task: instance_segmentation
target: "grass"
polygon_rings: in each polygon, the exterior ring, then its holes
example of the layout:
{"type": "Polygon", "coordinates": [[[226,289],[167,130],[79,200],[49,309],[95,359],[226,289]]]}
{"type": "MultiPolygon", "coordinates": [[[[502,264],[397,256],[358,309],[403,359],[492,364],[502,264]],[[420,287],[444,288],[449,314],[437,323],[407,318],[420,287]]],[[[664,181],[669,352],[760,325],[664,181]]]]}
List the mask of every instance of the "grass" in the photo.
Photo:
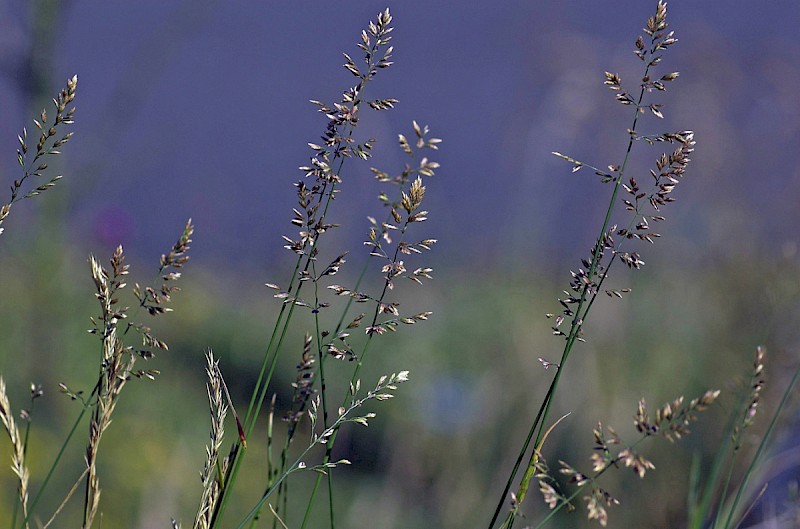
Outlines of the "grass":
{"type": "MultiPolygon", "coordinates": [[[[672,193],[684,176],[695,143],[693,131],[684,131],[651,135],[641,134],[638,127],[641,117],[648,112],[663,119],[662,104],[650,102],[645,98],[653,92],[662,91],[680,74],[671,72],[658,76],[655,71],[667,49],[678,40],[667,29],[666,4],[659,3],[656,14],[648,20],[644,32],[635,42],[635,55],[644,63],[641,81],[633,95],[623,90],[619,75],[607,71],[605,84],[613,91],[618,102],[633,110],[622,162],[602,169],[557,152],[552,153],[572,164],[574,173],[587,167],[605,184],[611,184],[610,200],[595,243],[577,271],[571,271],[570,289],[560,301],[562,314],[547,316],[554,319],[553,334],[564,339],[563,351],[558,362],[540,359],[544,369],[554,368],[555,374],[525,439],[489,526],[493,527],[500,516],[505,500],[528,452],[528,462],[502,528],[511,528],[533,480],[538,475],[541,490],[549,506],[555,510],[570,505],[579,492],[566,496],[553,487],[556,482],[542,461],[541,451],[548,434],[557,424],[546,426],[563,371],[576,344],[583,341],[583,326],[600,294],[622,298],[630,289],[603,289],[613,265],[619,260],[630,269],[638,270],[645,264],[638,252],[628,251],[627,247],[632,240],[652,243],[660,236],[650,226],[665,221],[661,208],[674,201],[672,193]],[[629,166],[634,145],[641,143],[653,144],[659,142],[679,145],[673,152],[660,154],[650,172],[651,178],[644,188],[628,173],[633,172],[629,166]],[[619,200],[626,213],[617,223],[614,219],[619,200]]],[[[606,525],[608,516],[605,508],[619,502],[605,490],[595,485],[595,480],[609,469],[623,462],[641,477],[654,465],[628,447],[613,455],[609,445],[622,443],[612,430],[606,434],[601,427],[594,431],[596,450],[592,478],[563,463],[561,471],[580,490],[592,486],[587,506],[589,517],[606,525]]],[[[685,408],[681,398],[661,409],[654,424],[650,424],[644,401],[640,401],[636,422],[637,430],[646,435],[661,433],[669,439],[688,433],[688,424],[694,417],[693,413],[704,409],[716,399],[720,391],[709,391],[685,408]]]]}
{"type": "MultiPolygon", "coordinates": [[[[278,305],[253,372],[252,386],[244,396],[229,385],[231,364],[206,346],[204,367],[210,424],[205,454],[196,452],[200,481],[191,527],[351,527],[353,518],[344,512],[355,460],[369,455],[369,445],[343,456],[342,439],[352,443],[376,417],[376,409],[391,416],[391,400],[401,388],[429,404],[437,399],[415,389],[415,372],[426,370],[426,354],[403,358],[386,338],[403,329],[418,332],[397,334],[406,349],[421,348],[419,326],[433,316],[430,310],[405,311],[406,305],[422,300],[433,271],[424,260],[437,241],[427,230],[426,190],[439,165],[431,159],[441,142],[415,121],[397,142],[406,164],[390,171],[370,167],[379,196],[375,204],[356,204],[368,219],[362,248],[338,248],[338,218],[350,178],[381,149],[358,128],[364,112],[389,112],[398,100],[371,94],[372,81],[392,66],[392,16],[387,8],[365,27],[358,42],[359,56],[345,55],[345,68],[356,80],[334,104],[312,101],[326,121],[320,139],[309,143],[310,161],[300,169],[290,221],[295,230],[282,242],[295,261],[282,281],[265,283],[278,305]],[[374,382],[364,377],[380,356],[382,369],[390,350],[391,369],[374,382]]],[[[598,223],[596,241],[572,272],[557,313],[547,314],[551,332],[562,345],[559,356],[525,354],[524,369],[516,366],[520,378],[546,382],[522,389],[525,401],[540,398],[531,419],[501,409],[488,418],[488,429],[499,431],[492,467],[510,461],[495,504],[483,512],[489,528],[542,527],[559,520],[574,527],[578,504],[588,520],[606,527],[617,511],[631,508],[606,483],[618,469],[634,471],[614,482],[638,481],[657,467],[646,451],[655,437],[674,443],[686,437],[702,412],[716,410],[729,417],[713,462],[696,457],[691,478],[678,486],[686,492],[686,527],[739,528],[760,496],[759,472],[800,373],[795,370],[753,451],[746,450],[765,386],[765,349],[758,347],[748,381],[733,389],[733,403],[719,411],[723,391],[707,388],[691,399],[675,398],[653,409],[643,398],[630,402],[635,433],[629,437],[608,426],[606,414],[592,418],[598,425],[586,434],[590,470],[568,462],[575,455],[561,453],[560,434],[587,406],[562,405],[565,396],[586,385],[575,366],[591,322],[610,300],[636,304],[636,292],[606,280],[621,267],[636,272],[646,263],[638,247],[661,237],[656,230],[687,173],[695,145],[692,131],[644,132],[667,111],[657,97],[680,77],[660,64],[677,40],[668,28],[666,3],[660,2],[633,49],[643,68],[630,90],[617,73],[605,72],[605,83],[631,117],[629,130],[620,135],[621,158],[605,167],[553,152],[581,176],[589,174],[605,186],[608,206],[598,223]],[[660,148],[649,170],[636,166],[639,148],[660,148]],[[527,430],[515,450],[512,438],[522,428],[527,430]],[[531,495],[544,499],[534,507],[531,495]]],[[[121,245],[105,262],[91,255],[89,269],[100,314],[91,320],[96,352],[95,378],[87,387],[61,383],[58,390],[74,404],[63,438],[31,461],[32,429],[46,388],[32,383],[28,408],[15,413],[4,381],[0,377],[0,418],[10,442],[16,492],[8,527],[45,527],[78,524],[86,528],[127,522],[112,509],[104,510],[106,496],[118,493],[103,486],[103,455],[133,382],[156,380],[161,373],[149,366],[172,351],[150,320],[163,321],[179,302],[194,229],[190,219],[156,268],[150,283],[128,285],[131,270],[121,245]],[[73,447],[85,433],[82,451],[73,447]],[[69,482],[66,490],[52,481],[69,482]]],[[[61,130],[72,124],[78,79],[74,76],[54,100],[55,118],[39,115],[35,150],[23,130],[18,154],[21,176],[12,183],[10,200],[0,210],[0,225],[8,219],[14,205],[58,186],[61,175],[49,176],[48,162],[72,136],[61,130]]],[[[468,476],[476,454],[459,450],[455,439],[447,453],[428,455],[457,476],[468,476]]],[[[481,297],[494,313],[504,314],[514,291],[481,297]]],[[[462,418],[447,417],[445,431],[470,422],[472,407],[467,406],[462,418]]],[[[493,477],[477,477],[481,497],[494,494],[493,477]]],[[[427,377],[432,390],[444,393],[449,381],[427,377]]],[[[530,303],[524,300],[520,325],[530,325],[530,303]]],[[[512,317],[500,316],[498,333],[507,333],[512,317]]],[[[442,502],[457,497],[458,483],[453,483],[442,502]]],[[[425,428],[412,422],[405,427],[423,434],[425,428]]],[[[421,463],[410,458],[401,464],[416,468],[421,463]]],[[[430,417],[433,425],[445,422],[442,415],[430,417]]],[[[482,316],[468,315],[465,327],[482,316]]],[[[486,525],[473,517],[470,525],[486,525]]],[[[617,393],[609,384],[602,391],[617,393]]]]}

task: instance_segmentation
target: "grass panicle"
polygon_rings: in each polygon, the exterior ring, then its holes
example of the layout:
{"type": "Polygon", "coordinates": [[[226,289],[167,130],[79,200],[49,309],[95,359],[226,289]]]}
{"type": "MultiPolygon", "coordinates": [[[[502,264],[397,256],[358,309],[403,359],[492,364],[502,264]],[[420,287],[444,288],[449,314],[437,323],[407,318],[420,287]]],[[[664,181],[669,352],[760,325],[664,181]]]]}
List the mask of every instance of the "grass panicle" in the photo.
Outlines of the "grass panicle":
{"type": "MultiPolygon", "coordinates": [[[[573,501],[588,490],[588,495],[581,498],[586,502],[587,517],[591,520],[596,520],[602,527],[608,524],[608,507],[620,504],[620,500],[599,484],[599,478],[610,470],[623,466],[632,470],[639,478],[643,478],[648,470],[655,470],[655,465],[643,455],[638,447],[647,437],[661,437],[672,443],[690,434],[689,425],[697,419],[697,413],[704,411],[716,401],[720,394],[720,390],[709,390],[699,397],[691,400],[688,404],[680,397],[658,408],[653,417],[649,414],[644,399],[640,400],[634,418],[634,427],[640,435],[634,443],[625,444],[614,428],[599,423],[593,431],[594,441],[590,458],[592,465],[592,474],[583,473],[565,461],[559,461],[559,473],[567,479],[567,485],[574,489],[568,492],[561,487],[557,478],[551,474],[543,457],[537,456],[532,477],[538,480],[539,490],[551,511],[536,527],[544,526],[556,512],[563,509],[570,511],[575,510],[573,501]]],[[[523,502],[526,488],[513,497],[516,505],[523,502]]]]}
{"type": "MultiPolygon", "coordinates": [[[[38,503],[60,463],[67,447],[86,414],[90,414],[87,443],[84,458],[86,468],[45,525],[52,524],[76,491],[79,483],[85,479],[82,527],[88,528],[93,525],[98,512],[101,495],[100,480],[97,468],[97,460],[101,439],[109,426],[124,387],[132,378],[154,379],[159,372],[154,369],[134,369],[137,357],[147,361],[153,357],[155,349],[168,350],[167,343],[153,336],[149,326],[129,322],[121,328],[121,322],[128,319],[129,307],[121,305],[119,295],[127,288],[126,277],[129,273],[122,247],[118,246],[109,261],[109,267],[104,267],[94,256],[90,257],[91,276],[95,286],[95,296],[101,308],[99,318],[91,318],[93,326],[89,331],[100,339],[99,375],[95,386],[88,394],[82,390],[73,390],[63,383],[59,384],[60,392],[81,403],[82,408],[72,425],[29,508],[23,503],[23,525],[27,527],[38,503]],[[142,347],[127,344],[124,339],[127,333],[132,328],[140,335],[142,347]]],[[[151,316],[158,316],[171,310],[167,305],[178,288],[173,283],[181,276],[177,270],[183,267],[187,261],[193,226],[190,219],[172,250],[162,257],[158,273],[161,284],[158,288],[150,287],[142,289],[137,284],[134,290],[139,303],[136,313],[142,308],[151,316]]],[[[41,396],[41,389],[32,385],[32,399],[41,396]]]]}
{"type": "MultiPolygon", "coordinates": [[[[11,467],[14,474],[18,480],[18,497],[19,501],[18,505],[21,506],[23,516],[27,521],[28,515],[28,508],[30,473],[26,463],[26,448],[23,436],[14,417],[14,414],[7,394],[5,381],[0,376],[0,419],[12,445],[12,463],[11,467]]],[[[16,523],[16,516],[11,522],[16,523]]],[[[29,527],[26,521],[25,528],[29,527]]]]}
{"type": "Polygon", "coordinates": [[[78,79],[76,75],[69,79],[66,85],[53,100],[56,115],[52,122],[48,121],[47,109],[42,110],[38,119],[34,119],[34,124],[39,132],[36,142],[35,150],[31,150],[27,131],[24,127],[22,134],[18,136],[19,147],[17,151],[17,160],[22,172],[22,176],[12,182],[10,200],[0,207],[0,235],[4,230],[2,224],[10,213],[12,206],[20,200],[36,197],[50,189],[61,179],[63,175],[54,175],[44,182],[46,172],[48,168],[47,158],[61,154],[60,148],[68,142],[72,136],[73,132],[68,132],[56,139],[64,126],[74,124],[75,107],[70,107],[75,98],[78,79]],[[34,181],[31,187],[28,182],[29,178],[34,181]]]}
{"type": "MultiPolygon", "coordinates": [[[[152,369],[134,369],[137,357],[147,360],[153,357],[155,349],[168,350],[167,343],[153,336],[149,326],[139,323],[128,323],[124,330],[119,329],[120,321],[127,319],[129,307],[120,305],[118,296],[127,286],[126,277],[129,273],[129,266],[125,262],[122,246],[118,246],[110,260],[110,269],[104,268],[92,255],[90,259],[92,276],[97,291],[95,295],[101,307],[100,319],[92,319],[94,326],[89,332],[99,336],[102,344],[100,370],[98,380],[91,394],[92,401],[84,401],[84,405],[92,408],[86,452],[86,466],[87,470],[83,528],[92,527],[98,508],[101,491],[96,466],[98,450],[102,436],[111,423],[112,416],[124,387],[131,378],[141,378],[154,379],[159,371],[152,369]],[[127,344],[122,339],[131,328],[141,335],[141,349],[127,344]]],[[[149,287],[141,288],[137,283],[133,290],[139,304],[138,309],[143,309],[151,316],[158,316],[171,311],[167,305],[178,288],[173,284],[180,276],[179,271],[188,260],[189,245],[194,227],[189,219],[182,234],[169,253],[162,256],[158,272],[161,283],[160,288],[149,287]]]]}
{"type": "MultiPolygon", "coordinates": [[[[323,345],[320,354],[321,393],[324,413],[326,410],[325,402],[324,363],[327,356],[340,360],[344,358],[355,360],[355,365],[350,378],[350,386],[356,383],[374,338],[390,331],[395,331],[399,325],[412,325],[427,320],[432,313],[425,311],[403,316],[398,309],[399,303],[390,300],[389,296],[394,290],[396,282],[407,279],[419,285],[423,285],[423,279],[431,279],[432,268],[423,266],[410,270],[406,268],[405,260],[429,250],[438,241],[428,238],[413,242],[408,240],[408,232],[412,225],[426,221],[428,212],[420,209],[425,193],[422,176],[431,177],[440,165],[423,156],[414,164],[407,164],[401,173],[393,177],[375,168],[371,169],[378,181],[399,186],[399,199],[390,201],[386,192],[379,194],[379,201],[390,210],[386,220],[379,224],[374,217],[369,217],[370,226],[367,240],[363,243],[369,250],[369,258],[365,263],[356,285],[350,289],[334,284],[327,287],[338,296],[348,298],[333,334],[345,348],[340,350],[333,341],[323,345]],[[361,312],[343,329],[343,322],[352,302],[359,304],[373,305],[372,316],[364,330],[366,338],[358,353],[354,353],[347,339],[351,331],[360,327],[367,313],[361,312]],[[380,262],[383,285],[380,295],[371,295],[361,291],[359,286],[371,261],[376,259],[380,262]]],[[[398,139],[401,148],[407,156],[415,157],[418,150],[425,149],[437,150],[441,140],[428,137],[429,129],[412,122],[416,138],[415,147],[411,147],[405,136],[399,134],[398,139]]],[[[321,481],[320,475],[312,492],[301,527],[305,527],[308,522],[315,494],[321,481]]],[[[323,464],[329,463],[338,432],[334,432],[327,444],[323,464]]],[[[331,526],[335,526],[333,511],[331,473],[327,472],[331,526]]],[[[346,395],[339,408],[348,406],[352,400],[352,395],[346,395]]],[[[321,339],[329,334],[326,330],[317,335],[321,339]]]]}
{"type": "Polygon", "coordinates": [[[220,474],[225,472],[228,464],[227,459],[220,461],[219,451],[223,442],[225,429],[224,424],[228,410],[227,402],[223,394],[224,381],[219,366],[219,360],[214,358],[213,352],[209,350],[206,355],[207,366],[206,371],[208,380],[207,389],[211,418],[210,441],[206,448],[206,458],[201,475],[201,479],[203,487],[200,502],[193,526],[194,529],[208,529],[210,522],[210,517],[219,496],[220,474]]]}

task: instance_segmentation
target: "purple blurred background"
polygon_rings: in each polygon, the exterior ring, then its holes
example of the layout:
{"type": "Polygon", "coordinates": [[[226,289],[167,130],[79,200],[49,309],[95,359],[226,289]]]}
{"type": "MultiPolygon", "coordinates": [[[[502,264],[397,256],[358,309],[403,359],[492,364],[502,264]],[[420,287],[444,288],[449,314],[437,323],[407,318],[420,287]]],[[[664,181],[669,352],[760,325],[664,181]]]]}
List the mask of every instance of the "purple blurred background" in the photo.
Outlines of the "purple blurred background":
{"type": "MultiPolygon", "coordinates": [[[[191,215],[197,224],[195,259],[261,265],[278,251],[280,234],[289,233],[288,217],[296,168],[308,160],[307,142],[316,140],[324,124],[307,99],[334,101],[353,80],[341,67],[341,52],[353,53],[360,28],[388,4],[395,18],[395,65],[380,76],[370,94],[401,100],[395,111],[371,114],[364,120],[370,135],[393,148],[397,132],[409,132],[412,118],[428,125],[445,142],[438,158],[443,166],[429,192],[431,220],[449,263],[472,261],[501,264],[520,257],[552,262],[552,253],[562,245],[589,244],[594,234],[587,231],[604,208],[583,172],[571,176],[568,166],[548,154],[555,149],[603,166],[620,161],[621,139],[629,118],[602,84],[604,70],[620,72],[624,81],[635,82],[640,66],[632,55],[633,41],[655,2],[334,2],[297,3],[185,1],[94,2],[74,1],[29,3],[19,0],[0,3],[0,147],[3,175],[14,174],[16,134],[37,108],[75,72],[79,77],[75,136],[64,157],[65,182],[57,192],[68,197],[70,233],[80,240],[90,233],[103,248],[120,242],[140,248],[163,248],[191,215]]],[[[800,172],[795,160],[800,142],[800,45],[794,35],[800,9],[796,2],[669,2],[671,25],[680,41],[666,56],[664,71],[678,69],[682,75],[663,98],[666,120],[646,122],[647,131],[694,128],[699,146],[675,208],[667,214],[673,249],[689,260],[768,250],[794,254],[798,243],[800,172]]]]}

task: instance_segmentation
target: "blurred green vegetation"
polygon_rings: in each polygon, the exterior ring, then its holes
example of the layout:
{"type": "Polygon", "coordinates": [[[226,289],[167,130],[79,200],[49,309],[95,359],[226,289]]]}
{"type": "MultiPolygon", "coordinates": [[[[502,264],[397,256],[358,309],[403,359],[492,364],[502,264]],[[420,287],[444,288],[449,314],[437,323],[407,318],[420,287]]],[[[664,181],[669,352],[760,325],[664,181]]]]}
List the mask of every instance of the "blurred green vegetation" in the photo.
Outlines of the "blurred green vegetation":
{"type": "MultiPolygon", "coordinates": [[[[424,528],[482,527],[487,522],[514,456],[551,376],[536,358],[555,359],[561,344],[550,332],[545,313],[557,310],[556,298],[567,282],[567,272],[546,263],[525,263],[524,267],[477,271],[453,266],[441,257],[436,279],[422,289],[414,287],[397,292],[406,311],[433,309],[431,320],[380,339],[361,378],[366,386],[383,374],[409,368],[412,377],[391,401],[370,406],[379,416],[366,428],[347,428],[337,444],[338,455],[355,463],[335,472],[340,526],[424,528]]],[[[785,383],[784,373],[798,362],[798,256],[789,252],[768,261],[745,260],[708,267],[684,267],[657,245],[648,251],[648,268],[636,273],[619,273],[614,279],[634,289],[624,300],[603,299],[586,326],[587,343],[579,347],[556,400],[555,415],[572,414],[554,430],[543,450],[552,468],[561,459],[589,471],[593,428],[598,421],[614,426],[623,439],[636,440],[632,419],[639,397],[654,407],[678,396],[694,397],[711,387],[725,390],[721,403],[702,415],[692,436],[674,445],[652,438],[643,451],[657,466],[642,482],[627,468],[609,473],[603,483],[623,504],[610,510],[610,527],[679,527],[684,521],[690,459],[698,453],[708,462],[723,441],[719,435],[735,401],[731,392],[747,377],[756,344],[767,345],[768,392],[761,409],[768,413],[785,383]]],[[[153,330],[171,349],[148,363],[163,373],[155,381],[135,380],[127,387],[100,451],[102,527],[169,527],[170,516],[189,524],[201,489],[198,477],[208,433],[203,354],[210,346],[219,358],[236,406],[243,412],[279,305],[263,283],[286,275],[288,271],[230,270],[190,261],[172,313],[158,321],[153,330]]],[[[29,383],[42,384],[45,393],[34,408],[29,449],[33,495],[81,405],[58,393],[57,383],[90,392],[97,369],[99,341],[85,331],[97,310],[86,254],[45,219],[28,225],[10,222],[0,241],[0,373],[6,379],[14,409],[29,408],[29,383]]],[[[81,425],[38,512],[48,517],[81,472],[87,424],[81,425]]],[[[256,501],[262,485],[266,420],[249,443],[248,466],[229,513],[244,513],[256,501]]],[[[278,417],[287,409],[304,329],[297,325],[269,391],[278,393],[278,417]]],[[[0,526],[8,526],[16,483],[8,466],[0,472],[0,526]]],[[[126,249],[132,268],[129,284],[148,283],[158,264],[137,258],[135,248],[126,249]]],[[[78,526],[81,508],[80,488],[56,526],[78,526]]],[[[291,477],[292,499],[302,506],[313,475],[291,477]]],[[[553,527],[588,527],[581,505],[577,514],[559,516],[553,527]]],[[[532,522],[546,510],[534,493],[523,508],[532,522]]],[[[329,363],[333,386],[349,377],[350,367],[329,363]]],[[[796,400],[777,443],[786,435],[797,408],[796,400]]],[[[766,418],[758,418],[754,432],[765,426],[766,418]]],[[[174,236],[163,233],[165,251],[174,236]]],[[[36,206],[48,210],[47,196],[36,206]]],[[[227,424],[229,442],[236,428],[227,424]]]]}

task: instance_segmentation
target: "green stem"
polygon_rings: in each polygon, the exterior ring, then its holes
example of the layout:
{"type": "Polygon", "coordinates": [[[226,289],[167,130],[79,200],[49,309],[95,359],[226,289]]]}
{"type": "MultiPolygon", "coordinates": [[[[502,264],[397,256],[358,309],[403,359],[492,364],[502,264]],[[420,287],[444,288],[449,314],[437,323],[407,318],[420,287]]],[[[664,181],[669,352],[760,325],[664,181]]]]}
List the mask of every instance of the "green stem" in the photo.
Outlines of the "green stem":
{"type": "Polygon", "coordinates": [[[521,465],[528,448],[544,412],[545,405],[549,400],[555,388],[554,380],[551,384],[532,425],[528,433],[522,449],[519,453],[509,478],[501,495],[501,499],[496,508],[492,519],[489,526],[490,529],[494,526],[505,503],[505,499],[507,496],[513,483],[513,480],[521,465]]]}
{"type": "MultiPolygon", "coordinates": [[[[321,483],[322,476],[317,476],[307,504],[302,524],[300,529],[305,529],[310,518],[310,514],[315,497],[321,483]]],[[[370,343],[373,335],[369,335],[363,349],[360,354],[353,374],[351,377],[351,385],[356,383],[366,355],[369,349],[370,343]]],[[[336,336],[341,329],[347,314],[353,302],[352,296],[348,301],[340,316],[336,329],[333,335],[336,336]]],[[[364,264],[354,287],[354,290],[358,291],[366,273],[369,265],[374,255],[369,255],[364,264]]],[[[380,312],[380,306],[388,290],[388,281],[384,283],[384,287],[376,308],[371,325],[375,325],[380,312]]],[[[327,447],[323,462],[326,463],[330,461],[334,442],[338,431],[333,434],[327,447]]],[[[399,242],[403,242],[408,226],[408,222],[402,228],[399,242]]],[[[394,252],[393,260],[396,260],[399,254],[399,243],[394,252]]],[[[351,398],[348,394],[345,398],[342,405],[345,407],[351,398]]],[[[323,356],[320,360],[321,369],[325,359],[323,356]]],[[[401,193],[405,190],[405,181],[401,189],[401,193]]],[[[331,487],[330,476],[329,474],[329,487],[331,487]]],[[[387,219],[391,218],[391,215],[387,215],[387,219]]]]}
{"type": "MultiPolygon", "coordinates": [[[[267,500],[284,481],[288,476],[296,471],[306,468],[302,460],[313,448],[329,437],[340,428],[343,423],[348,422],[358,421],[358,419],[350,419],[350,415],[353,411],[362,406],[368,401],[379,396],[380,392],[384,390],[392,384],[394,379],[390,379],[387,383],[381,382],[363,398],[353,400],[348,408],[340,415],[337,418],[329,428],[324,429],[322,433],[318,436],[312,433],[312,439],[310,443],[294,461],[285,472],[281,474],[277,481],[270,487],[237,527],[237,529],[243,529],[244,525],[260,510],[267,500]]],[[[327,472],[330,468],[323,464],[313,468],[314,470],[327,472]]],[[[314,429],[314,421],[312,418],[312,432],[314,429]]]]}
{"type": "Polygon", "coordinates": [[[720,496],[721,500],[718,509],[717,515],[712,524],[711,529],[716,529],[718,523],[722,517],[722,511],[724,507],[724,499],[727,497],[732,478],[736,456],[738,452],[738,447],[736,447],[731,455],[726,478],[720,496]]]}
{"type": "Polygon", "coordinates": [[[733,519],[748,483],[760,459],[763,454],[779,417],[793,391],[795,385],[800,375],[800,368],[797,368],[789,384],[786,389],[765,433],[762,437],[756,452],[751,461],[739,485],[736,496],[730,508],[724,528],[730,529],[732,526],[733,519]]]}
{"type": "Polygon", "coordinates": [[[299,469],[303,458],[316,444],[312,444],[307,447],[293,463],[288,470],[281,475],[278,479],[265,493],[257,503],[246,515],[244,519],[237,527],[237,529],[243,529],[249,520],[258,513],[266,502],[288,476],[299,469]]]}
{"type": "MultiPolygon", "coordinates": [[[[27,450],[30,432],[31,424],[31,418],[35,401],[32,395],[30,410],[27,418],[25,432],[23,438],[23,455],[27,455],[27,450]]],[[[21,497],[19,502],[15,502],[10,526],[13,528],[16,526],[16,520],[18,515],[18,511],[21,504],[22,499],[21,497]]],[[[24,522],[22,527],[27,527],[24,522]]]]}
{"type": "MultiPolygon", "coordinates": [[[[690,513],[690,517],[687,529],[703,529],[706,525],[720,474],[729,452],[732,448],[732,444],[725,443],[716,453],[710,470],[705,480],[704,489],[699,501],[690,513]]],[[[737,423],[738,415],[730,412],[722,439],[731,439],[737,423]]],[[[740,397],[740,401],[734,409],[740,409],[743,405],[745,396],[740,397]]],[[[732,463],[735,454],[731,454],[730,458],[732,463]]]]}
{"type": "MultiPolygon", "coordinates": [[[[285,303],[281,309],[266,350],[257,381],[253,391],[246,416],[244,428],[246,437],[250,437],[254,429],[259,412],[263,405],[277,362],[296,304],[289,302],[288,314],[285,303]],[[281,319],[284,313],[287,313],[276,345],[275,339],[281,324],[281,319]]],[[[229,473],[225,477],[224,484],[211,521],[212,529],[222,516],[227,505],[228,497],[228,490],[236,480],[244,454],[247,450],[237,450],[234,454],[229,473]]],[[[318,239],[312,248],[298,258],[287,292],[295,298],[299,297],[303,282],[299,281],[295,282],[299,276],[298,272],[305,256],[303,271],[307,272],[313,261],[311,251],[318,246],[318,239]]],[[[321,223],[327,214],[336,187],[336,183],[330,183],[330,190],[327,181],[320,191],[320,196],[327,196],[320,220],[321,223]]],[[[341,174],[345,158],[340,158],[337,174],[341,174]]],[[[349,137],[352,137],[353,130],[350,126],[349,137]]]]}
{"type": "Polygon", "coordinates": [[[23,527],[28,523],[36,507],[52,477],[64,453],[69,442],[74,435],[82,419],[86,412],[91,406],[85,402],[83,408],[74,422],[70,430],[62,444],[40,488],[30,505],[28,515],[22,522],[23,527]]]}
{"type": "MultiPolygon", "coordinates": [[[[323,360],[324,356],[321,329],[319,318],[319,310],[315,314],[315,326],[317,345],[317,355],[319,359],[320,388],[321,402],[323,413],[323,427],[327,429],[328,425],[327,390],[323,360]]],[[[331,529],[335,529],[335,516],[333,492],[332,469],[330,469],[326,472],[328,488],[329,520],[331,529]]],[[[318,283],[315,278],[314,284],[315,290],[315,309],[319,307],[320,300],[319,299],[318,283]]],[[[311,503],[308,504],[303,520],[307,519],[310,511],[311,503]]],[[[316,279],[316,269],[314,265],[314,276],[316,279]]]]}
{"type": "MultiPolygon", "coordinates": [[[[250,436],[254,428],[255,419],[263,401],[270,381],[274,371],[279,351],[295,306],[291,304],[273,355],[271,349],[279,330],[281,320],[287,305],[282,306],[280,313],[272,334],[256,385],[252,394],[244,426],[246,437],[250,436]],[[271,355],[272,359],[270,364],[271,355]]],[[[217,522],[224,513],[229,496],[228,491],[236,480],[245,451],[240,440],[233,454],[229,472],[224,476],[219,498],[210,522],[210,527],[215,527],[217,522]]]]}
{"type": "MultiPolygon", "coordinates": [[[[307,503],[301,527],[301,529],[305,529],[309,519],[316,495],[318,489],[321,482],[321,476],[318,475],[316,479],[307,503]]],[[[347,302],[341,314],[335,331],[332,335],[336,336],[341,329],[347,314],[353,302],[353,298],[349,297],[347,302]]],[[[371,259],[367,259],[365,262],[354,288],[354,290],[358,291],[367,271],[371,259]]],[[[320,371],[322,376],[323,366],[326,356],[321,356],[319,360],[320,362],[320,371]]],[[[328,462],[330,458],[330,454],[326,451],[324,462],[328,462]]]]}

